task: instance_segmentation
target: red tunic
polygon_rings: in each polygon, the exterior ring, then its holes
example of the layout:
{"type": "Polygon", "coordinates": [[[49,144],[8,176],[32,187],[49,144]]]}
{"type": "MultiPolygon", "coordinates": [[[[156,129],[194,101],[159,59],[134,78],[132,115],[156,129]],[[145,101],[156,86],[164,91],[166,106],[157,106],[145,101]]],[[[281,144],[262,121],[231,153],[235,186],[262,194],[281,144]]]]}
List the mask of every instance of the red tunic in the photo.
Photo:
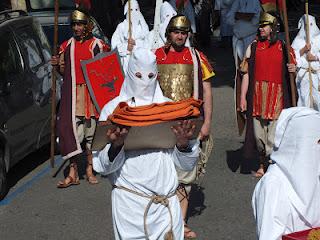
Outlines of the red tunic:
{"type": "Polygon", "coordinates": [[[277,42],[271,46],[268,40],[263,42],[258,42],[256,51],[255,60],[255,86],[253,106],[253,116],[271,120],[277,119],[280,113],[283,108],[283,92],[282,88],[283,70],[283,54],[282,45],[280,41],[277,42]]]}
{"type": "Polygon", "coordinates": [[[165,53],[164,48],[160,48],[156,50],[155,54],[157,58],[157,64],[193,64],[191,53],[187,47],[185,47],[181,52],[177,52],[169,51],[168,54],[165,53]]]}
{"type": "MultiPolygon", "coordinates": [[[[94,37],[89,39],[82,42],[75,40],[74,43],[74,50],[73,54],[74,58],[70,58],[73,62],[74,68],[71,69],[71,74],[74,75],[75,80],[76,84],[76,116],[84,116],[87,120],[91,117],[99,117],[98,113],[95,108],[90,96],[82,70],[81,65],[81,61],[86,60],[92,59],[95,54],[94,49],[99,48],[99,52],[104,51],[108,51],[111,49],[101,40],[94,37]],[[99,45],[95,44],[98,40],[99,45]]],[[[70,44],[72,40],[69,40],[62,43],[60,47],[60,53],[64,53],[66,49],[70,44]]],[[[72,52],[69,53],[72,54],[72,52]]]]}

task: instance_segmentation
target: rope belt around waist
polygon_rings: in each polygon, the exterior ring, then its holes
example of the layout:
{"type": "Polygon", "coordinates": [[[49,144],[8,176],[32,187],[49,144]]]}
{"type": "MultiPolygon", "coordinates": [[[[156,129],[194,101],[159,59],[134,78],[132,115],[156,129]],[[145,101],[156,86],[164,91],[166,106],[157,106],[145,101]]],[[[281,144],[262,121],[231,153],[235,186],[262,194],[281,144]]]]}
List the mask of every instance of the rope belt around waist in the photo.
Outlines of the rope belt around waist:
{"type": "Polygon", "coordinates": [[[146,221],[147,219],[147,215],[152,204],[160,204],[164,206],[168,209],[170,217],[170,229],[166,234],[165,233],[164,240],[174,240],[173,233],[173,219],[171,210],[169,204],[169,198],[170,198],[176,195],[176,193],[169,194],[164,196],[160,195],[154,195],[150,196],[145,194],[140,193],[122,186],[120,186],[112,185],[113,189],[118,189],[123,190],[128,192],[145,198],[150,199],[145,209],[144,214],[144,231],[146,239],[147,240],[149,240],[149,235],[147,229],[147,225],[146,221]]]}
{"type": "Polygon", "coordinates": [[[314,74],[315,74],[320,71],[320,69],[315,69],[311,67],[312,68],[306,68],[302,67],[302,69],[306,70],[306,72],[310,72],[314,74]]]}

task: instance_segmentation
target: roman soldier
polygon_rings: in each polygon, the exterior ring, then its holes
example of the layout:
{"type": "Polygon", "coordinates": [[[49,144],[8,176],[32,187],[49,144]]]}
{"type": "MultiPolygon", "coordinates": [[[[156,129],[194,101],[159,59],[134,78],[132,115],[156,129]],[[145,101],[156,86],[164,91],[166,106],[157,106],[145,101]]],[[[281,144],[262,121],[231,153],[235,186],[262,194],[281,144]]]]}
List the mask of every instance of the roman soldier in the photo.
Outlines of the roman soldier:
{"type": "Polygon", "coordinates": [[[81,144],[85,146],[85,150],[87,155],[87,166],[86,171],[87,179],[90,184],[94,184],[99,183],[93,173],[92,164],[92,159],[91,146],[96,124],[96,120],[99,115],[91,99],[81,67],[81,61],[90,59],[99,53],[105,51],[109,51],[109,47],[101,40],[92,36],[92,25],[89,14],[85,10],[77,9],[72,12],[70,18],[74,36],[68,40],[62,43],[60,47],[59,56],[53,56],[51,61],[52,65],[59,65],[59,71],[63,76],[63,83],[61,93],[61,99],[57,125],[61,154],[64,159],[70,159],[70,170],[67,178],[59,182],[57,188],[65,188],[70,186],[80,184],[77,167],[77,159],[83,151],[81,144]]]}
{"type": "MultiPolygon", "coordinates": [[[[157,49],[155,53],[157,57],[157,62],[159,74],[158,79],[164,95],[172,100],[177,101],[192,97],[196,99],[202,99],[204,103],[202,111],[204,115],[204,123],[201,129],[200,136],[201,140],[207,139],[210,133],[212,110],[211,78],[215,75],[212,68],[205,55],[201,52],[193,48],[187,47],[185,45],[188,35],[191,30],[191,24],[185,15],[178,15],[171,18],[166,31],[167,42],[165,46],[157,49]]],[[[186,216],[188,204],[189,193],[191,188],[191,183],[196,179],[196,168],[191,172],[185,172],[177,169],[180,185],[177,192],[180,199],[184,220],[186,220],[186,216]]],[[[185,237],[194,237],[197,235],[185,225],[185,237]]]]}
{"type": "MultiPolygon", "coordinates": [[[[240,107],[241,112],[246,112],[247,123],[244,150],[244,156],[247,160],[253,157],[256,146],[259,153],[259,167],[255,175],[257,178],[263,176],[269,163],[269,155],[271,154],[274,143],[274,136],[277,120],[282,110],[292,106],[289,78],[289,72],[293,74],[296,70],[295,63],[288,63],[287,54],[287,50],[284,42],[278,39],[278,31],[279,25],[275,14],[264,12],[260,16],[258,36],[249,46],[244,59],[241,65],[241,71],[243,75],[241,86],[240,107]]],[[[291,56],[294,60],[294,52],[290,49],[291,56]]],[[[253,164],[247,168],[254,168],[253,164]]]]}

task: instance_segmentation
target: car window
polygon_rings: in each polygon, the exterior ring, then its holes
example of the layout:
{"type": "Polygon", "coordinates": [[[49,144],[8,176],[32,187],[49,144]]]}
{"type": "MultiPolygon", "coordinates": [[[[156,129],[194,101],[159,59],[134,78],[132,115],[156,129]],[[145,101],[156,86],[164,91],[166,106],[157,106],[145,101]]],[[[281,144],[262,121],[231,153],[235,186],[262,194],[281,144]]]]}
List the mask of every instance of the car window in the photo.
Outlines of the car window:
{"type": "Polygon", "coordinates": [[[17,45],[11,32],[7,31],[3,32],[0,32],[0,47],[1,45],[0,52],[0,90],[1,94],[6,92],[7,84],[9,83],[9,79],[10,77],[10,81],[15,80],[15,76],[23,72],[22,61],[21,56],[18,50],[17,45]]]}
{"type": "MultiPolygon", "coordinates": [[[[22,66],[20,53],[18,51],[17,45],[11,32],[7,31],[5,32],[1,32],[0,35],[0,47],[1,45],[0,52],[0,72],[4,74],[12,74],[21,73],[23,70],[22,66]]],[[[1,79],[3,75],[0,75],[1,79]]]]}
{"type": "Polygon", "coordinates": [[[17,35],[18,41],[21,45],[23,50],[26,55],[30,69],[33,70],[37,67],[43,63],[42,58],[37,43],[37,41],[34,36],[31,27],[26,27],[19,29],[17,35]]]}
{"type": "Polygon", "coordinates": [[[51,50],[50,45],[48,41],[47,37],[43,30],[41,26],[38,22],[39,21],[35,20],[34,21],[33,27],[35,31],[39,37],[42,47],[43,55],[46,61],[49,61],[51,57],[51,50]]]}

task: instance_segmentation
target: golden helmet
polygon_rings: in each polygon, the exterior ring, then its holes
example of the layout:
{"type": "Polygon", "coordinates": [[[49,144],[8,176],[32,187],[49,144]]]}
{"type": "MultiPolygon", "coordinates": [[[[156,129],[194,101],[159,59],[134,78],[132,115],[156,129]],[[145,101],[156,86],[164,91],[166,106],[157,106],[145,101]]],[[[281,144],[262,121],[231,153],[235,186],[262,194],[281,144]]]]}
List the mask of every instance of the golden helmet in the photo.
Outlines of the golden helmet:
{"type": "Polygon", "coordinates": [[[84,12],[77,9],[78,10],[74,10],[71,14],[71,24],[76,23],[81,23],[87,25],[90,19],[90,17],[85,13],[84,12]]]}
{"type": "Polygon", "coordinates": [[[278,22],[277,18],[269,13],[267,12],[262,12],[260,16],[259,25],[261,27],[268,25],[272,25],[270,26],[273,27],[277,26],[278,22]]]}
{"type": "Polygon", "coordinates": [[[186,32],[190,32],[191,30],[191,24],[189,20],[186,16],[182,15],[179,15],[172,17],[167,27],[167,33],[172,32],[170,31],[178,30],[186,32]]]}

